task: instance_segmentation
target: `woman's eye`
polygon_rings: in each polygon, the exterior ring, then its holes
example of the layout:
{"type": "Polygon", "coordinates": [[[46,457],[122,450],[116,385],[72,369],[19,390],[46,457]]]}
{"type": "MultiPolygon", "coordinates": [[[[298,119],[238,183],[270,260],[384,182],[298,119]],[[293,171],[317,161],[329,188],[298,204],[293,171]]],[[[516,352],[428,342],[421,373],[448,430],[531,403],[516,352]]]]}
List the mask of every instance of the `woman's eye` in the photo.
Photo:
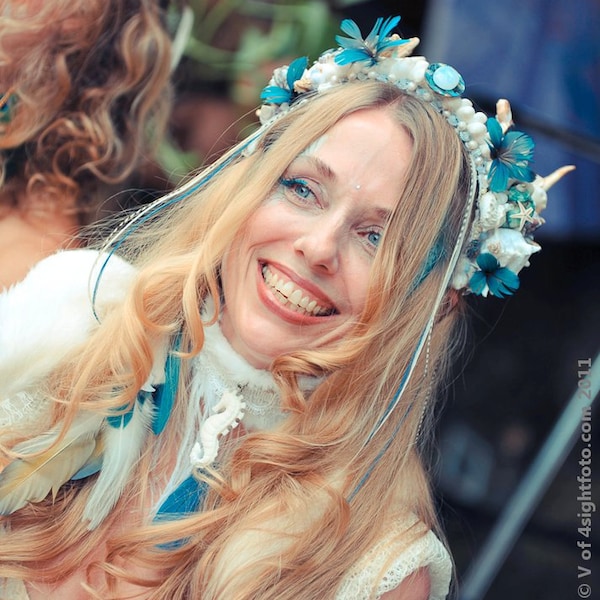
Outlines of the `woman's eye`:
{"type": "Polygon", "coordinates": [[[366,237],[369,243],[376,247],[379,245],[382,235],[383,234],[379,231],[372,231],[368,232],[366,237]]]}
{"type": "Polygon", "coordinates": [[[307,183],[303,180],[295,178],[285,179],[287,178],[281,178],[280,182],[283,186],[291,191],[294,195],[303,200],[308,200],[314,195],[311,189],[307,183]]]}

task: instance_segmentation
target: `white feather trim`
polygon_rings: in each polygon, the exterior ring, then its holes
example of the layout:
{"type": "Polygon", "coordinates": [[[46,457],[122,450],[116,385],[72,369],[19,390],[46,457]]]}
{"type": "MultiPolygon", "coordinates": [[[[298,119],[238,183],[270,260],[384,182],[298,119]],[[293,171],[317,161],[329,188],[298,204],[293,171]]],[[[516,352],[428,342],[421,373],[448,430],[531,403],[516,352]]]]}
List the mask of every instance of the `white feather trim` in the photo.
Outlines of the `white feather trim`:
{"type": "Polygon", "coordinates": [[[104,444],[104,451],[101,471],[88,499],[83,516],[84,521],[89,521],[88,529],[95,529],[106,517],[114,507],[131,475],[132,471],[140,456],[150,427],[153,411],[153,405],[149,400],[142,405],[136,401],[131,419],[125,427],[115,428],[105,423],[102,433],[104,444]]]}
{"type": "MultiPolygon", "coordinates": [[[[23,281],[0,293],[0,400],[25,390],[48,375],[73,348],[83,343],[97,324],[93,314],[89,292],[89,281],[95,281],[102,261],[96,251],[82,249],[59,252],[39,262],[29,273],[23,281]]],[[[114,255],[106,265],[96,299],[97,312],[101,316],[113,305],[121,303],[135,272],[134,267],[114,255]]]]}

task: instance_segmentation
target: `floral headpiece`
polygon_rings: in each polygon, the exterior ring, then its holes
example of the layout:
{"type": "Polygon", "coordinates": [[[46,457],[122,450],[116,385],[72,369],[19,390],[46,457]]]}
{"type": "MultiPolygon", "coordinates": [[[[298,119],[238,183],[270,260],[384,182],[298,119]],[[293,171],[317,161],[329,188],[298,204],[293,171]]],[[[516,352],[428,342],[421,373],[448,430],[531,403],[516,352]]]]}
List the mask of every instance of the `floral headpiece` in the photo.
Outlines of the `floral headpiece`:
{"type": "Polygon", "coordinates": [[[533,231],[545,222],[539,215],[546,206],[546,190],[573,167],[563,167],[545,179],[531,171],[534,143],[528,135],[511,129],[513,117],[507,100],[498,100],[495,118],[477,111],[469,99],[461,97],[466,87],[463,78],[453,67],[440,63],[430,63],[423,57],[410,55],[419,42],[418,38],[403,39],[392,33],[401,17],[379,18],[367,37],[363,38],[359,28],[353,20],[344,20],[340,28],[349,37],[335,36],[340,48],[326,51],[309,67],[307,58],[303,57],[275,70],[269,84],[261,93],[263,104],[258,112],[261,123],[267,125],[290,110],[294,104],[311,94],[354,81],[373,80],[391,83],[406,93],[432,105],[456,131],[470,156],[474,179],[471,194],[474,205],[474,218],[467,232],[450,281],[451,286],[466,293],[503,297],[511,294],[519,288],[518,272],[529,263],[529,257],[541,248],[533,239],[533,231]]]}

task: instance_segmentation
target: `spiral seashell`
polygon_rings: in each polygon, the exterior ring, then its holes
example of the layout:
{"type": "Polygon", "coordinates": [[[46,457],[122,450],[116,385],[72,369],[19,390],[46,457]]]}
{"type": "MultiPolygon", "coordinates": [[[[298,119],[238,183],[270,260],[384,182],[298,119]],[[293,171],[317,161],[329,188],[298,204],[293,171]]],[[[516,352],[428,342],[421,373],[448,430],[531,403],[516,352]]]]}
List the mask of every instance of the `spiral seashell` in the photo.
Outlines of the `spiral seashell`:
{"type": "Polygon", "coordinates": [[[483,242],[481,248],[481,252],[490,252],[496,257],[502,267],[506,267],[515,273],[519,273],[521,269],[529,264],[529,258],[533,253],[538,252],[541,248],[538,244],[526,241],[520,232],[513,229],[498,229],[483,242]]]}
{"type": "Polygon", "coordinates": [[[569,172],[575,170],[575,165],[566,165],[556,170],[552,173],[545,177],[541,177],[541,181],[539,184],[543,189],[547,191],[549,189],[561,179],[565,175],[569,172]]]}
{"type": "Polygon", "coordinates": [[[505,99],[498,99],[496,106],[496,118],[501,126],[503,133],[504,133],[513,125],[512,112],[509,101],[505,99]]]}

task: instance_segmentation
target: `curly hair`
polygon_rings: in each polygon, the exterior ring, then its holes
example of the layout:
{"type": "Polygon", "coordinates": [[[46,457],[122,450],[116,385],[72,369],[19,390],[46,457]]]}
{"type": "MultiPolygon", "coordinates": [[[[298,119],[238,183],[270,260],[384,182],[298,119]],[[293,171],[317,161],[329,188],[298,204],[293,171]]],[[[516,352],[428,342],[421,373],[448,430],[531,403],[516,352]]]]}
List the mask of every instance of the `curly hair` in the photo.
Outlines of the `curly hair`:
{"type": "Polygon", "coordinates": [[[9,97],[10,116],[0,126],[0,182],[3,188],[0,210],[21,205],[25,210],[56,210],[75,213],[80,217],[95,208],[99,185],[123,182],[151,153],[165,130],[171,104],[170,69],[171,42],[165,24],[164,10],[156,0],[54,0],[49,3],[39,2],[19,3],[9,0],[0,0],[0,92],[9,97]]]}

